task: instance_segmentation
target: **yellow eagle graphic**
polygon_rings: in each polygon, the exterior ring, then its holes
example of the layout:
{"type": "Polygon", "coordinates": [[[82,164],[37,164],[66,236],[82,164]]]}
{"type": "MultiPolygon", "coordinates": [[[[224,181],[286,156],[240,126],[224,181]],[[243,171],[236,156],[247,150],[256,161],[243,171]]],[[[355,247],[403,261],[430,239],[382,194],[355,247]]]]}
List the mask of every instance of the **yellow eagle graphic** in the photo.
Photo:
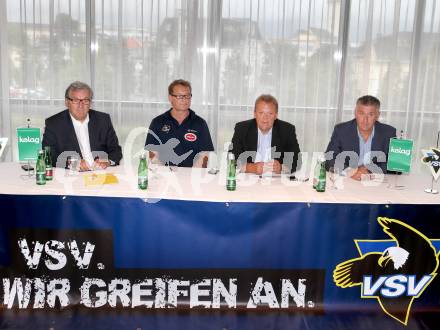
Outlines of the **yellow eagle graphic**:
{"type": "MultiPolygon", "coordinates": [[[[373,252],[367,253],[358,258],[354,258],[343,262],[337,265],[333,272],[333,279],[337,286],[344,288],[363,285],[364,276],[372,276],[375,281],[381,276],[388,276],[400,274],[405,275],[414,275],[418,281],[425,275],[432,275],[432,279],[426,284],[425,289],[435,276],[439,263],[439,255],[428,237],[414,228],[398,220],[382,217],[378,217],[378,223],[383,227],[383,231],[396,243],[396,246],[389,247],[382,252],[373,252]]],[[[410,309],[415,296],[407,296],[403,295],[397,298],[380,296],[368,296],[368,298],[376,298],[385,313],[406,325],[408,321],[410,309]]]]}

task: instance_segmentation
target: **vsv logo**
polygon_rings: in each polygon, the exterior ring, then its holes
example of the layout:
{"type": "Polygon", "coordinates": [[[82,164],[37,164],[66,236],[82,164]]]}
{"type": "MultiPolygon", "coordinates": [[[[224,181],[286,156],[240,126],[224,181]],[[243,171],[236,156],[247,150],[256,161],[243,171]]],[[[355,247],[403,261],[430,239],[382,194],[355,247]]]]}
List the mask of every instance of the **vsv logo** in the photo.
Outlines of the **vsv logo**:
{"type": "Polygon", "coordinates": [[[26,261],[27,266],[31,269],[36,269],[39,267],[41,258],[45,259],[44,263],[49,270],[60,270],[66,266],[69,253],[64,252],[64,250],[69,251],[79,269],[87,269],[89,266],[95,247],[96,246],[88,242],[82,244],[84,249],[84,250],[81,256],[80,246],[75,239],[68,242],[53,240],[43,243],[37,241],[33,242],[33,249],[25,238],[21,238],[18,243],[20,250],[26,261]]]}
{"type": "Polygon", "coordinates": [[[372,276],[364,276],[362,291],[362,297],[374,297],[378,295],[390,298],[398,297],[403,295],[416,297],[420,295],[435,276],[427,275],[423,276],[421,280],[417,282],[416,276],[395,275],[391,276],[381,276],[375,281],[372,276]]]}
{"type": "Polygon", "coordinates": [[[391,150],[391,152],[396,153],[403,154],[407,156],[410,156],[411,152],[411,150],[409,149],[396,148],[392,147],[391,150]]]}
{"type": "Polygon", "coordinates": [[[381,307],[386,314],[406,325],[408,321],[410,309],[414,299],[420,296],[436,276],[439,263],[439,253],[433,242],[440,248],[440,240],[432,240],[414,228],[399,220],[379,217],[378,222],[382,227],[384,232],[392,239],[384,240],[355,240],[360,256],[343,262],[337,265],[333,273],[333,279],[336,285],[342,288],[361,286],[361,298],[373,298],[377,299],[381,307]]]}
{"type": "Polygon", "coordinates": [[[28,137],[21,137],[20,135],[19,140],[19,142],[22,143],[30,143],[39,144],[40,142],[40,138],[36,137],[32,137],[26,136],[28,137]]]}

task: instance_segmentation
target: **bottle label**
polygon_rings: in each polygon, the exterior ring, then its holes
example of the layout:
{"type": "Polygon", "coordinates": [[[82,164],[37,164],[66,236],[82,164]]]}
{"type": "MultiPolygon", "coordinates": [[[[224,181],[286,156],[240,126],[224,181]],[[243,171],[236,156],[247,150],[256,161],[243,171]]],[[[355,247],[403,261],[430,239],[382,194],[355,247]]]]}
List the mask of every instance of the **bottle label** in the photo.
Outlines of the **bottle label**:
{"type": "Polygon", "coordinates": [[[227,176],[226,189],[230,191],[232,191],[236,190],[236,164],[234,159],[229,159],[228,162],[228,169],[227,176]]]}
{"type": "Polygon", "coordinates": [[[232,191],[236,190],[236,179],[234,178],[229,178],[228,176],[227,183],[227,187],[226,185],[227,190],[232,191]]]}
{"type": "Polygon", "coordinates": [[[326,180],[322,179],[319,179],[318,183],[316,187],[316,190],[319,192],[324,192],[326,187],[326,180]]]}
{"type": "Polygon", "coordinates": [[[46,182],[46,177],[45,172],[37,172],[36,175],[36,183],[39,185],[44,185],[46,182]]]}
{"type": "Polygon", "coordinates": [[[148,182],[148,178],[145,176],[139,176],[138,179],[138,185],[139,189],[145,190],[146,188],[147,190],[148,182]]]}
{"type": "Polygon", "coordinates": [[[46,176],[46,180],[50,180],[49,181],[53,179],[53,168],[51,167],[46,167],[45,176],[46,176]]]}

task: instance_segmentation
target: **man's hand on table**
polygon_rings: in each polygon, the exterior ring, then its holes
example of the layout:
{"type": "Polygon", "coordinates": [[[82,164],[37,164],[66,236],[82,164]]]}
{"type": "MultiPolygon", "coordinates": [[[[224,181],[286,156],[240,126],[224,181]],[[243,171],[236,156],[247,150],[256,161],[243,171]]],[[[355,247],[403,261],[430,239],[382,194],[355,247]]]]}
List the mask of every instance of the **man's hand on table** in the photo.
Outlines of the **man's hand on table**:
{"type": "Polygon", "coordinates": [[[81,159],[79,166],[79,171],[89,171],[94,170],[105,169],[110,166],[110,161],[106,160],[100,160],[98,157],[94,162],[92,166],[90,167],[88,163],[83,159],[81,159]]]}
{"type": "Polygon", "coordinates": [[[253,173],[258,175],[262,175],[264,173],[271,173],[280,174],[282,169],[282,166],[278,160],[271,160],[273,161],[265,162],[247,163],[246,166],[246,173],[253,173]]]}
{"type": "Polygon", "coordinates": [[[364,166],[361,166],[356,169],[354,169],[354,174],[351,175],[351,178],[358,181],[364,180],[368,180],[370,176],[370,173],[368,169],[364,166]]]}

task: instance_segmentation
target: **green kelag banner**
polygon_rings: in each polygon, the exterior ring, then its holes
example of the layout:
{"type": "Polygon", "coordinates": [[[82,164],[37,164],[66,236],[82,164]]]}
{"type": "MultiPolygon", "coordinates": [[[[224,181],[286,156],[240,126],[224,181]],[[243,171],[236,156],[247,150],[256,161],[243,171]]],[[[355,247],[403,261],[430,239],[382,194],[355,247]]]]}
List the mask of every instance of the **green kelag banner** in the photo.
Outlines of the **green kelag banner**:
{"type": "Polygon", "coordinates": [[[409,173],[410,171],[412,152],[413,145],[413,141],[411,140],[392,138],[390,140],[388,156],[387,167],[387,171],[396,171],[404,173],[409,173]]]}
{"type": "Polygon", "coordinates": [[[17,142],[19,158],[19,162],[31,161],[35,161],[38,155],[38,151],[41,150],[41,135],[40,128],[17,128],[17,142]]]}

